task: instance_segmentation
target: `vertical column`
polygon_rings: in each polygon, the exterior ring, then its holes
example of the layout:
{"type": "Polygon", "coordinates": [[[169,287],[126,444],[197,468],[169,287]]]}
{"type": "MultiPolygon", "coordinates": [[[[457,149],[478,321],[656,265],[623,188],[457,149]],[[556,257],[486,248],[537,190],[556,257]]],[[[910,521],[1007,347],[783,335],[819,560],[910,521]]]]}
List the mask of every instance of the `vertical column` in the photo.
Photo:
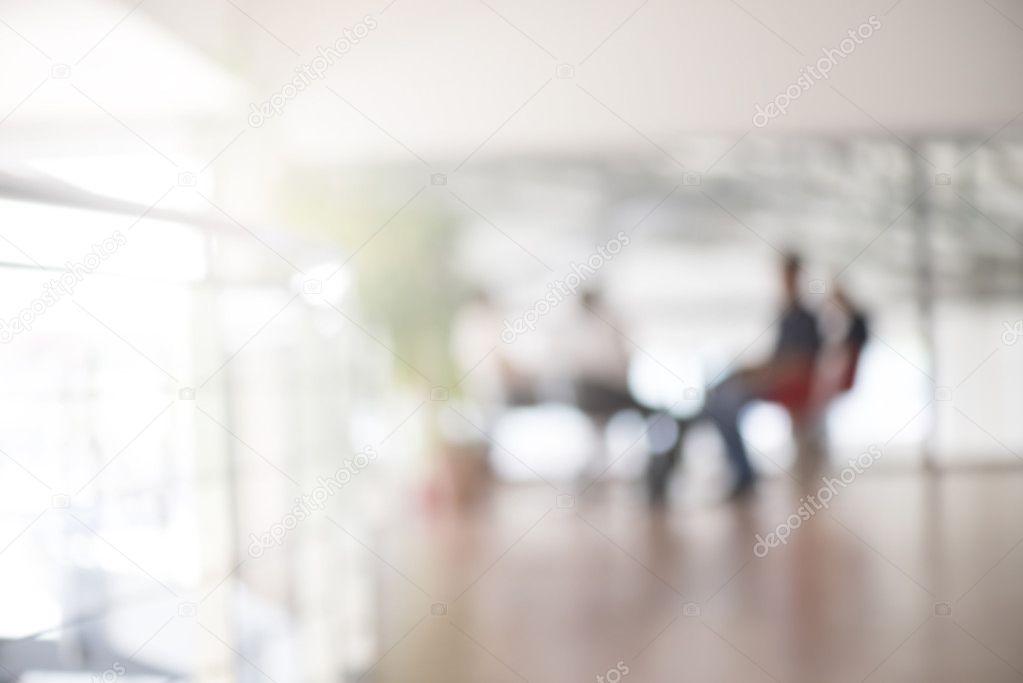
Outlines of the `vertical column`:
{"type": "MultiPolygon", "coordinates": [[[[925,355],[924,369],[930,377],[937,381],[939,375],[935,307],[936,300],[932,232],[934,228],[934,215],[932,198],[928,192],[914,204],[911,214],[913,224],[915,251],[914,275],[916,304],[921,340],[925,355]]],[[[925,469],[932,469],[935,465],[936,442],[935,435],[938,425],[939,413],[933,399],[933,392],[936,387],[932,387],[932,400],[927,409],[927,418],[934,428],[927,431],[921,443],[921,458],[925,469]]],[[[907,150],[912,168],[911,177],[911,193],[933,184],[934,174],[929,164],[917,154],[907,150]]],[[[917,149],[925,148],[926,140],[918,139],[911,144],[917,149]]]]}
{"type": "MultiPolygon", "coordinates": [[[[194,481],[196,501],[196,542],[199,559],[198,595],[202,595],[214,582],[227,575],[238,562],[236,475],[234,469],[235,445],[223,429],[199,412],[198,407],[215,416],[227,416],[225,424],[231,426],[229,384],[223,380],[222,373],[204,386],[199,386],[224,360],[224,337],[218,309],[220,290],[213,235],[207,233],[205,237],[208,272],[205,281],[193,285],[191,315],[192,378],[194,395],[194,481]]],[[[239,669],[236,656],[197,624],[192,631],[195,654],[194,680],[201,683],[238,679],[239,669]]],[[[235,604],[229,581],[196,607],[196,619],[236,648],[235,604]]]]}

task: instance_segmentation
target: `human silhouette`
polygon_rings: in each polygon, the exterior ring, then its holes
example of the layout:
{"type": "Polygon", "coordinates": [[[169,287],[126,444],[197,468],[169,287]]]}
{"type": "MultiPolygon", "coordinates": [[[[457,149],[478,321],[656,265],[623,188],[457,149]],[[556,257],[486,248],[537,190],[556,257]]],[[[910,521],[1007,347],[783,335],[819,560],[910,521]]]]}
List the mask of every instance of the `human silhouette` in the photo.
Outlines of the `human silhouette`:
{"type": "MultiPolygon", "coordinates": [[[[708,420],[714,424],[721,435],[734,476],[730,497],[740,496],[752,488],[756,480],[739,426],[744,409],[755,399],[780,403],[789,411],[795,422],[811,414],[811,407],[820,397],[816,391],[816,370],[823,343],[816,315],[803,300],[799,286],[803,260],[795,253],[785,254],[781,264],[781,279],[784,298],[777,339],[772,352],[765,362],[738,370],[709,391],[705,405],[698,415],[679,423],[683,430],[695,421],[708,420]]],[[[682,441],[681,437],[679,447],[664,455],[651,458],[647,472],[647,486],[654,502],[664,500],[670,475],[679,459],[682,441]]],[[[866,319],[854,309],[843,292],[839,303],[846,308],[853,320],[848,338],[856,343],[855,354],[857,358],[866,337],[866,319]]],[[[848,374],[843,384],[851,384],[852,375],[848,374]]]]}

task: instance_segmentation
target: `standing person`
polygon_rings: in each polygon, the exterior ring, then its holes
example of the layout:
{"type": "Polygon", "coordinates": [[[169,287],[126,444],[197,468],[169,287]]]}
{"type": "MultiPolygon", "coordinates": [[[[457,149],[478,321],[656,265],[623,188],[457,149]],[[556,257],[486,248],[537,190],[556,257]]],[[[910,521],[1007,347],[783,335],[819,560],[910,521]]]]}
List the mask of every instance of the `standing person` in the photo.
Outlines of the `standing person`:
{"type": "MultiPolygon", "coordinates": [[[[781,403],[794,412],[809,404],[814,385],[814,374],[822,343],[816,315],[803,303],[799,290],[802,261],[798,255],[790,253],[784,256],[781,267],[781,275],[784,300],[778,335],[773,352],[765,363],[736,371],[707,393],[707,401],[702,411],[682,427],[700,419],[709,419],[721,434],[734,475],[731,498],[751,490],[756,478],[749,461],[747,449],[739,429],[739,421],[745,408],[754,400],[766,400],[781,403]]],[[[679,455],[677,450],[651,460],[647,475],[649,493],[654,501],[663,500],[668,481],[679,455]]]]}
{"type": "Polygon", "coordinates": [[[869,324],[867,315],[848,295],[843,287],[836,285],[830,300],[822,309],[820,320],[824,344],[818,358],[811,398],[804,409],[793,415],[793,429],[796,440],[796,465],[803,476],[816,473],[828,451],[826,410],[831,401],[854,386],[863,349],[869,337],[869,324]]]}

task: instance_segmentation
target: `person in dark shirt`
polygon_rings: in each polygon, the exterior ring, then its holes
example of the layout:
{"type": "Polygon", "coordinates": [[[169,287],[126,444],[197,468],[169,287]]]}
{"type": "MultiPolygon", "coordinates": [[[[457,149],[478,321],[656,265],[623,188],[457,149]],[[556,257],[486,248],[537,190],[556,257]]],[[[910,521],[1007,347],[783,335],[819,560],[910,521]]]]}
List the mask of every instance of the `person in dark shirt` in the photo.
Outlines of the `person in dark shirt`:
{"type": "MultiPolygon", "coordinates": [[[[764,363],[736,371],[708,392],[706,404],[700,414],[680,425],[683,429],[695,420],[710,419],[721,433],[735,478],[730,496],[737,496],[749,490],[755,482],[755,476],[750,464],[747,450],[739,429],[739,421],[744,410],[752,400],[768,400],[781,403],[794,412],[807,405],[813,392],[815,367],[823,344],[816,315],[806,307],[800,297],[798,285],[801,272],[801,259],[797,254],[787,254],[782,262],[782,278],[784,294],[784,307],[779,323],[779,333],[772,353],[764,363]]],[[[649,491],[653,500],[662,500],[666,492],[668,478],[678,458],[677,450],[665,456],[652,460],[648,472],[649,491]]]]}

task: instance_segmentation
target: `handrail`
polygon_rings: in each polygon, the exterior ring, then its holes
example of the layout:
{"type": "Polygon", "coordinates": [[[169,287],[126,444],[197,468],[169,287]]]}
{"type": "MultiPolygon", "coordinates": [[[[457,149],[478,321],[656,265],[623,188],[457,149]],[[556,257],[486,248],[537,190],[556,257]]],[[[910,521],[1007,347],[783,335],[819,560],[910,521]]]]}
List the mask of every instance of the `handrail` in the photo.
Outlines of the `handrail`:
{"type": "Polygon", "coordinates": [[[43,204],[98,211],[186,224],[216,233],[231,236],[237,235],[241,231],[248,231],[262,241],[279,246],[287,245],[309,251],[326,252],[334,257],[343,258],[344,251],[340,244],[295,237],[280,230],[263,227],[244,226],[214,213],[201,213],[162,208],[157,205],[149,206],[136,202],[98,194],[44,174],[21,175],[0,170],[0,198],[4,198],[43,204]]]}

